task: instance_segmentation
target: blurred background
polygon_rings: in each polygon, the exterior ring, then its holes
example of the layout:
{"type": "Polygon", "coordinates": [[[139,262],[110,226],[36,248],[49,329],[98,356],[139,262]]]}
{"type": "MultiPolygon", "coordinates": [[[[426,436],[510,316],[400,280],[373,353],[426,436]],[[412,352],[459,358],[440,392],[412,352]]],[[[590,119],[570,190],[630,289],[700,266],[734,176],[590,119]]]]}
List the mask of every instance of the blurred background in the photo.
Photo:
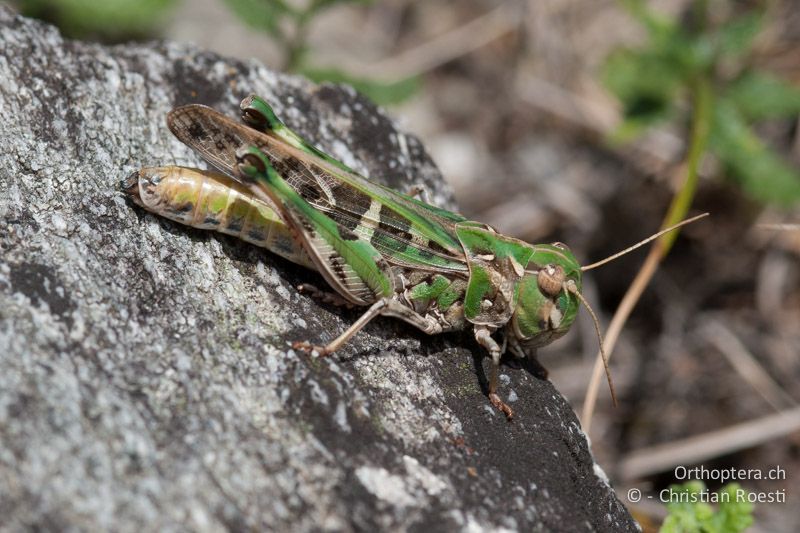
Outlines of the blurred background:
{"type": "MultiPolygon", "coordinates": [[[[668,513],[674,521],[700,519],[706,510],[683,506],[666,507],[655,499],[635,503],[626,495],[631,487],[652,495],[681,480],[675,466],[756,469],[765,477],[778,466],[777,480],[743,480],[742,485],[753,493],[784,495],[785,503],[756,504],[752,531],[800,531],[800,219],[800,2],[728,0],[130,0],[19,0],[10,3],[23,14],[49,20],[71,37],[113,43],[154,39],[188,40],[224,55],[260,60],[271,68],[301,74],[316,80],[349,83],[386,108],[405,130],[421,137],[450,184],[463,214],[530,242],[567,242],[586,265],[656,232],[663,222],[707,210],[712,217],[682,230],[634,308],[617,344],[611,365],[621,405],[614,409],[603,388],[588,430],[595,457],[646,531],[656,531],[668,513]]],[[[583,406],[599,343],[586,315],[567,337],[539,352],[555,383],[587,423],[583,406]]],[[[606,328],[648,253],[643,249],[588,274],[583,291],[606,328]]],[[[731,524],[747,514],[746,508],[727,508],[731,524]]],[[[709,490],[721,489],[720,480],[705,480],[709,490]]]]}

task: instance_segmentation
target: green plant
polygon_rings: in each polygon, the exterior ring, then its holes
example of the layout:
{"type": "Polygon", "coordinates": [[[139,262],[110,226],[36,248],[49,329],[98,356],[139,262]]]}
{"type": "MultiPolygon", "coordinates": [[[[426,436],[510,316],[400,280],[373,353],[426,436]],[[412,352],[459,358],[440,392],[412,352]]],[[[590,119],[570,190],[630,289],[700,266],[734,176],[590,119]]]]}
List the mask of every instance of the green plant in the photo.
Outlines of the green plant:
{"type": "Polygon", "coordinates": [[[58,26],[65,35],[77,38],[97,38],[103,40],[116,42],[135,37],[145,37],[152,36],[159,25],[175,4],[175,0],[17,0],[14,3],[23,15],[46,20],[58,26]]]}
{"type": "Polygon", "coordinates": [[[418,79],[412,78],[392,83],[386,83],[354,76],[338,68],[319,68],[314,66],[312,59],[313,54],[308,44],[308,34],[311,23],[321,14],[327,10],[340,5],[351,3],[369,4],[374,0],[312,0],[299,7],[285,0],[223,0],[233,13],[247,25],[268,35],[280,46],[284,54],[283,69],[303,74],[315,81],[320,82],[348,83],[377,103],[382,104],[390,104],[402,101],[413,95],[418,89],[418,79]]]}
{"type": "MultiPolygon", "coordinates": [[[[655,124],[669,120],[689,124],[688,148],[683,164],[685,179],[673,198],[661,226],[670,226],[685,218],[694,200],[701,162],[708,150],[718,157],[730,176],[754,199],[788,207],[800,201],[800,175],[758,137],[753,128],[755,121],[768,118],[796,117],[800,110],[800,90],[753,66],[751,59],[755,39],[766,17],[760,10],[729,16],[722,21],[713,20],[712,13],[734,13],[742,6],[732,0],[695,0],[686,20],[660,16],[646,6],[643,0],[619,0],[622,5],[646,28],[647,42],[640,48],[621,49],[611,54],[604,67],[604,82],[623,104],[625,118],[612,140],[622,142],[633,139],[655,124]]],[[[663,258],[668,254],[678,232],[672,232],[656,242],[621,302],[607,330],[605,345],[609,358],[624,324],[663,258]]],[[[603,368],[598,356],[584,402],[582,420],[585,430],[589,430],[603,368]]]]}
{"type": "Polygon", "coordinates": [[[669,495],[667,507],[669,513],[661,528],[659,533],[735,533],[742,532],[753,523],[753,504],[748,502],[743,489],[736,483],[727,484],[716,493],[710,493],[702,481],[690,481],[680,485],[674,485],[665,493],[669,495]],[[709,502],[718,504],[717,511],[709,502]]]}
{"type": "Polygon", "coordinates": [[[730,176],[750,195],[759,201],[787,206],[800,202],[800,172],[789,165],[756,134],[753,126],[764,119],[795,119],[800,111],[800,89],[755,66],[752,59],[755,40],[767,19],[764,10],[741,11],[740,4],[725,0],[695,0],[689,18],[682,21],[657,15],[640,0],[623,0],[623,4],[647,30],[647,41],[643,48],[618,50],[610,56],[605,66],[604,81],[623,103],[625,119],[615,136],[616,140],[629,140],[655,124],[668,120],[685,121],[688,115],[702,112],[697,105],[686,105],[701,85],[707,85],[709,122],[706,142],[708,150],[716,156],[730,176]],[[716,13],[732,13],[716,21],[716,13]]]}

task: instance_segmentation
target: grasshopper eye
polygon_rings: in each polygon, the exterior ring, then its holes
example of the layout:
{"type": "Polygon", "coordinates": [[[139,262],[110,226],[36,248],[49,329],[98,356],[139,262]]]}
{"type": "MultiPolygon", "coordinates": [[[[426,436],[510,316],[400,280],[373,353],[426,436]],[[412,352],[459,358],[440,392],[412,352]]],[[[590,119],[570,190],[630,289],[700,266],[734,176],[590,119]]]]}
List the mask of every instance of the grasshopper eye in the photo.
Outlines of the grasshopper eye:
{"type": "Polygon", "coordinates": [[[559,242],[555,242],[551,245],[562,250],[569,250],[569,248],[566,244],[559,242]]]}
{"type": "Polygon", "coordinates": [[[562,266],[554,264],[548,264],[541,269],[538,273],[538,284],[539,288],[544,295],[551,297],[555,297],[561,292],[565,278],[565,273],[562,266]]]}

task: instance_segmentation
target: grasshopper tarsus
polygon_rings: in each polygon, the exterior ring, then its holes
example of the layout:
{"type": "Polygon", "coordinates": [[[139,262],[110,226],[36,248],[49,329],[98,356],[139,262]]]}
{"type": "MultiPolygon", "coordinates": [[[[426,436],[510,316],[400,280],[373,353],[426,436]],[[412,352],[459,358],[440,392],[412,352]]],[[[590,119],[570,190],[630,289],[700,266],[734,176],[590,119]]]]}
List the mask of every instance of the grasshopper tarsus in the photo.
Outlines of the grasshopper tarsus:
{"type": "Polygon", "coordinates": [[[325,357],[330,355],[333,351],[324,346],[321,346],[313,344],[308,341],[296,341],[292,343],[292,349],[300,351],[310,354],[315,352],[321,357],[325,357]]]}
{"type": "Polygon", "coordinates": [[[505,414],[507,419],[509,422],[513,421],[514,414],[512,408],[505,403],[501,400],[499,396],[495,393],[491,393],[488,395],[490,401],[493,406],[505,414]]]}

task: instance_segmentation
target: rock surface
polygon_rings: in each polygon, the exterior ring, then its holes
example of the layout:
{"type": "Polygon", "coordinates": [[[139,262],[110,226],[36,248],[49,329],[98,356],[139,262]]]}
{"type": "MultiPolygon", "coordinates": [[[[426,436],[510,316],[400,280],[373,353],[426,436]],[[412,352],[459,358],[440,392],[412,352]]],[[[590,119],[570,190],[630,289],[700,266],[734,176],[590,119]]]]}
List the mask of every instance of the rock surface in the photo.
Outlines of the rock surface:
{"type": "Polygon", "coordinates": [[[633,531],[637,527],[594,463],[573,411],[551,384],[524,371],[503,367],[501,392],[518,414],[512,424],[490,408],[484,393],[483,352],[464,334],[430,338],[391,319],[376,320],[336,357],[321,360],[292,352],[287,343],[297,339],[329,340],[359,315],[326,307],[296,293],[297,282],[323,283],[319,277],[250,245],[161,220],[128,203],[118,189],[120,179],[141,166],[163,164],[201,165],[196,155],[173,139],[165,125],[164,114],[179,103],[202,102],[235,116],[238,101],[252,91],[268,98],[291,127],[350,165],[398,189],[421,181],[434,191],[434,201],[451,208],[439,174],[417,139],[397,131],[389,119],[349,88],[323,86],[174,43],[110,47],[63,40],[55,29],[17,16],[0,5],[0,495],[0,527],[133,531],[142,530],[450,530],[633,531]]]}

